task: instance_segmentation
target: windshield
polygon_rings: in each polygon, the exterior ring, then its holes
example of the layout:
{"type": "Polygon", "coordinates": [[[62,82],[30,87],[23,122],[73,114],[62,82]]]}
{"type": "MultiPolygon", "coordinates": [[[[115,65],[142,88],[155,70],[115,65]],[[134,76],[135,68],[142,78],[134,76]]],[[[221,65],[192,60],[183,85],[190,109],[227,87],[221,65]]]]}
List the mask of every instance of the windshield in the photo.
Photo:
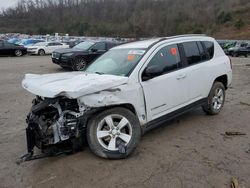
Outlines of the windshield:
{"type": "Polygon", "coordinates": [[[75,49],[88,50],[91,46],[95,44],[94,42],[84,41],[86,42],[82,42],[73,47],[75,49]]]}
{"type": "Polygon", "coordinates": [[[144,54],[145,53],[145,49],[114,49],[107,52],[100,57],[95,61],[88,66],[88,67],[85,71],[89,73],[107,74],[121,76],[128,76],[129,74],[135,67],[144,54]]]}

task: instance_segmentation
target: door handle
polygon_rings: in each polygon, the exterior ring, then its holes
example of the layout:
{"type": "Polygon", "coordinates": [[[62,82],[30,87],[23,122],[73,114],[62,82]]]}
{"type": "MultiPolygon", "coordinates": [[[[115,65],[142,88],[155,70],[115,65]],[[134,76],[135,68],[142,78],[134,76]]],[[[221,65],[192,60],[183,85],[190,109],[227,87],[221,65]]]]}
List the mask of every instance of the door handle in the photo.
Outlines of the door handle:
{"type": "Polygon", "coordinates": [[[182,74],[180,75],[179,75],[175,78],[178,80],[180,80],[186,78],[186,74],[182,74]]]}

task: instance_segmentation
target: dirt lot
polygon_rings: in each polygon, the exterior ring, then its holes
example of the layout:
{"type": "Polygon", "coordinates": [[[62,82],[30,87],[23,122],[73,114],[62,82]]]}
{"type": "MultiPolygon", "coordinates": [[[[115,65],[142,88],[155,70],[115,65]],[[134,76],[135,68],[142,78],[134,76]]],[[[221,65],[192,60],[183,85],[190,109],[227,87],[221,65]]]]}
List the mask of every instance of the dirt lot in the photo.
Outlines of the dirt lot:
{"type": "Polygon", "coordinates": [[[17,58],[0,58],[0,182],[0,187],[124,187],[145,187],[202,188],[213,187],[217,188],[230,187],[230,179],[235,176],[245,188],[250,187],[250,58],[241,58],[233,59],[234,74],[232,87],[228,90],[226,103],[220,115],[211,117],[205,115],[201,108],[180,117],[168,123],[164,126],[147,133],[142,139],[138,147],[131,157],[127,159],[114,161],[101,159],[92,154],[87,147],[84,151],[73,155],[42,159],[17,165],[15,161],[26,152],[25,127],[26,127],[25,118],[31,105],[31,101],[34,96],[23,90],[20,84],[25,73],[43,73],[62,72],[60,68],[51,63],[50,57],[27,57],[17,58]],[[222,135],[226,131],[239,131],[247,134],[244,136],[226,137],[222,135]]]}

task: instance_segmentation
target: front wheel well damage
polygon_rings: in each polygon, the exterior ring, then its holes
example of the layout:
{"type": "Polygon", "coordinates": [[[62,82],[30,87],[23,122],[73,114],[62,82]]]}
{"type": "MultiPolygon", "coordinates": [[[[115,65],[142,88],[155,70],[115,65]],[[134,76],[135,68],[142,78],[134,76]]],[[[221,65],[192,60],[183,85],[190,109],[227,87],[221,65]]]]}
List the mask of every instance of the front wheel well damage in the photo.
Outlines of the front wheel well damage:
{"type": "Polygon", "coordinates": [[[138,115],[136,113],[136,111],[133,105],[128,103],[124,103],[126,104],[121,104],[106,106],[93,109],[89,111],[86,119],[86,126],[88,126],[88,123],[91,118],[104,111],[109,109],[119,107],[124,108],[130,110],[134,115],[138,115]]]}
{"type": "Polygon", "coordinates": [[[136,115],[136,111],[133,105],[128,103],[124,103],[126,104],[120,104],[107,106],[96,108],[92,111],[92,114],[90,111],[91,116],[90,114],[89,117],[95,116],[97,114],[101,112],[112,108],[119,107],[124,108],[129,110],[135,115],[136,115]]]}

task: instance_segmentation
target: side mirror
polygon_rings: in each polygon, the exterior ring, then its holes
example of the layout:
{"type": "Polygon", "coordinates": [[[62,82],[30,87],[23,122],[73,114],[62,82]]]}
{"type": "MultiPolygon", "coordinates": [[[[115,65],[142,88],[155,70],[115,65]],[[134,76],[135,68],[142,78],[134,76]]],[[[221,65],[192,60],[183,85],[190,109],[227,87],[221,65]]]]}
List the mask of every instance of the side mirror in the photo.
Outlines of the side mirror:
{"type": "Polygon", "coordinates": [[[154,65],[153,66],[147,67],[144,71],[142,75],[142,81],[146,81],[153,78],[157,76],[159,76],[163,73],[163,69],[161,67],[154,65]]]}

